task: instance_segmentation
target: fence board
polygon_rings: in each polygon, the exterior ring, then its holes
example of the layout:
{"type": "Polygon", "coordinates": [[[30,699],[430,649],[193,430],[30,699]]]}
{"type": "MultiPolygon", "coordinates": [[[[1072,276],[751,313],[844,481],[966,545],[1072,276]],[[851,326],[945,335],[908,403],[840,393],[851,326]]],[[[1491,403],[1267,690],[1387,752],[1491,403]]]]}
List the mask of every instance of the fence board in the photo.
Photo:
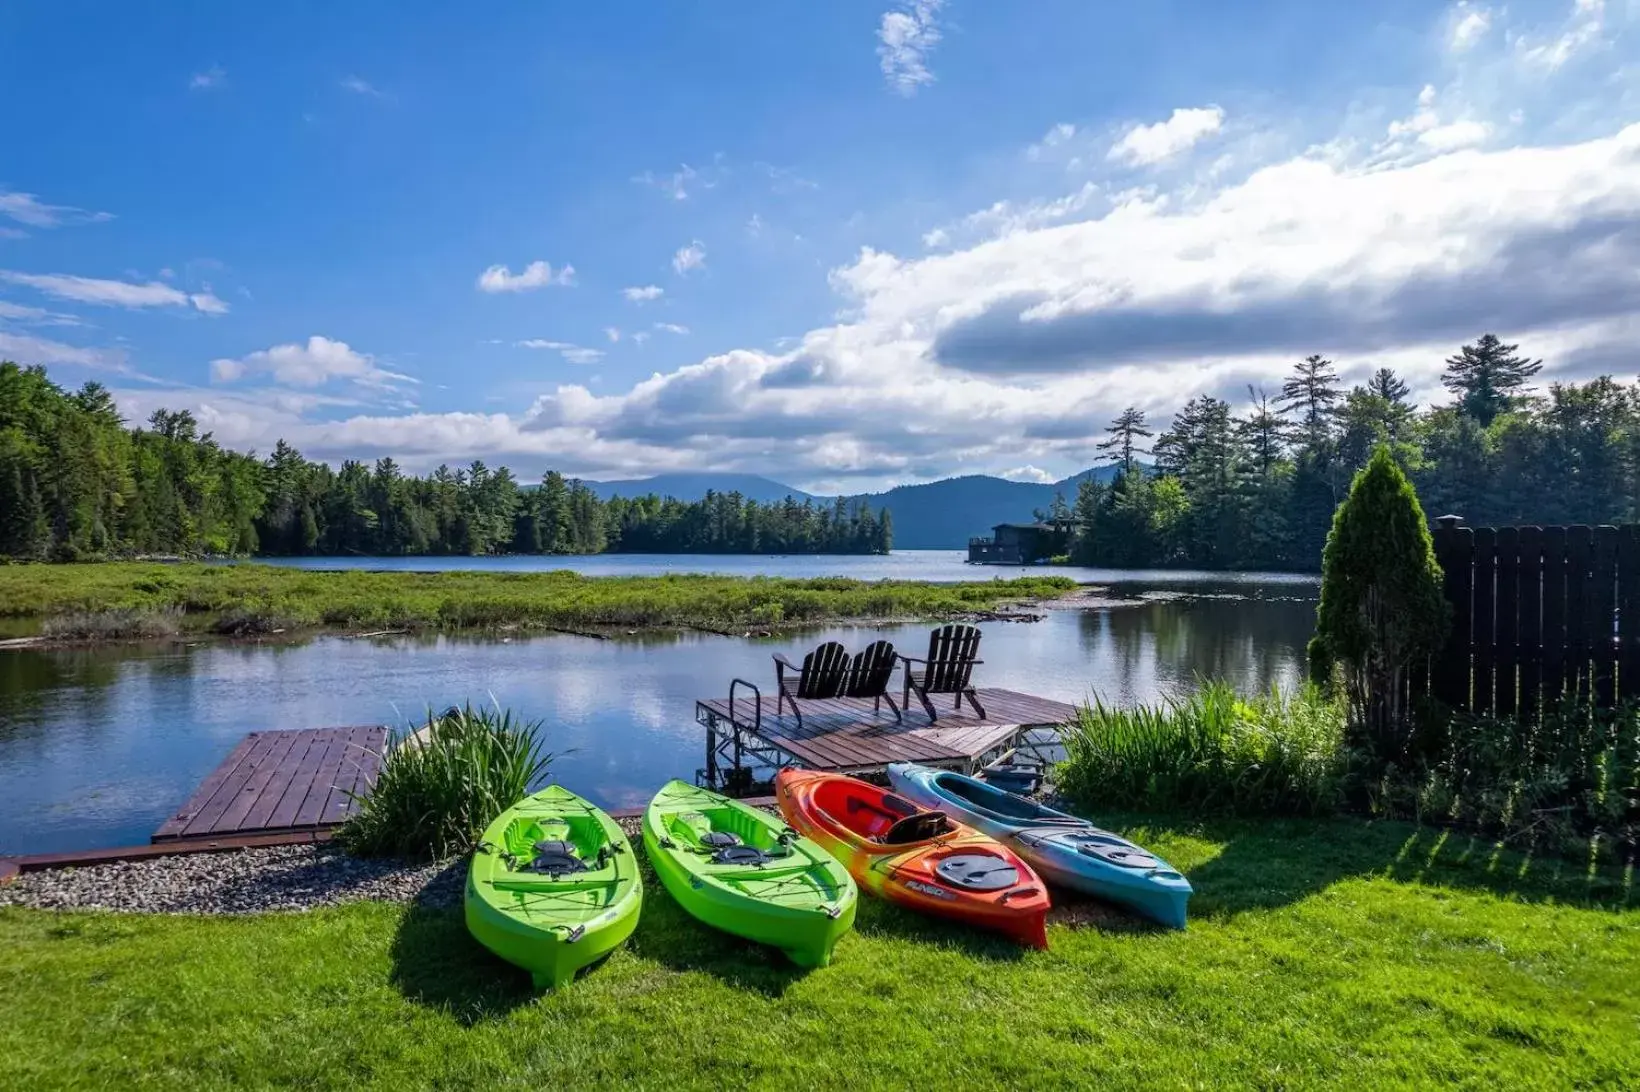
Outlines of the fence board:
{"type": "Polygon", "coordinates": [[[1514,716],[1517,708],[1517,684],[1518,568],[1519,528],[1505,527],[1496,531],[1496,573],[1494,615],[1492,705],[1499,716],[1514,716]]]}
{"type": "Polygon", "coordinates": [[[1452,607],[1452,623],[1445,648],[1437,657],[1432,682],[1432,693],[1438,700],[1452,707],[1463,708],[1468,707],[1470,695],[1470,646],[1473,534],[1472,529],[1442,524],[1434,536],[1438,559],[1444,571],[1444,588],[1447,600],[1452,607]]]}
{"type": "Polygon", "coordinates": [[[1475,528],[1474,534],[1473,577],[1473,618],[1471,628],[1473,675],[1471,708],[1478,712],[1490,711],[1493,699],[1494,657],[1494,626],[1497,531],[1492,528],[1475,528]]]}
{"type": "Polygon", "coordinates": [[[1561,693],[1567,697],[1583,697],[1587,691],[1589,656],[1586,626],[1586,616],[1590,603],[1588,587],[1593,548],[1592,529],[1584,524],[1567,527],[1566,614],[1566,652],[1564,678],[1561,693]]]}
{"type": "Polygon", "coordinates": [[[1516,658],[1518,686],[1517,712],[1528,717],[1536,717],[1541,686],[1542,631],[1543,531],[1539,527],[1528,526],[1519,528],[1517,572],[1518,589],[1516,658]]]}
{"type": "Polygon", "coordinates": [[[1542,577],[1541,700],[1546,707],[1559,700],[1563,688],[1566,654],[1567,580],[1566,576],[1567,540],[1566,527],[1545,527],[1542,577]]]}
{"type": "Polygon", "coordinates": [[[1620,700],[1640,699],[1640,526],[1627,525],[1619,528],[1617,542],[1618,621],[1619,646],[1618,661],[1618,695],[1620,700]]]}
{"type": "Polygon", "coordinates": [[[1617,555],[1618,529],[1614,526],[1598,526],[1593,530],[1593,558],[1585,616],[1586,644],[1589,650],[1591,695],[1600,708],[1609,708],[1614,704],[1616,663],[1617,555]]]}

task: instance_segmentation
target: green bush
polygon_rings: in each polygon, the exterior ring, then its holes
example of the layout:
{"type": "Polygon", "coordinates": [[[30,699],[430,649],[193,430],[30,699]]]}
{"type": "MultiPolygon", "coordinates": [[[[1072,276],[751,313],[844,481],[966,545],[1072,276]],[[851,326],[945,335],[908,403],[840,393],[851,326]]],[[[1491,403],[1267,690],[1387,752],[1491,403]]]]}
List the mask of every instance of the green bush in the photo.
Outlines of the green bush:
{"type": "Polygon", "coordinates": [[[1068,755],[1056,772],[1060,791],[1084,810],[1130,809],[1234,815],[1319,815],[1334,812],[1341,802],[1343,709],[1313,685],[1288,694],[1277,690],[1249,699],[1240,698],[1227,684],[1216,682],[1205,684],[1189,696],[1152,707],[1116,710],[1096,700],[1080,708],[1078,719],[1061,734],[1068,755]]]}
{"type": "Polygon", "coordinates": [[[416,732],[395,733],[374,788],[360,800],[360,810],[339,829],[337,838],[348,851],[359,856],[389,856],[413,859],[444,859],[471,850],[493,818],[523,798],[547,775],[553,757],[542,750],[538,722],[518,722],[510,712],[473,709],[469,706],[435,717],[430,711],[426,725],[416,732]]]}
{"type": "Polygon", "coordinates": [[[1349,495],[1338,508],[1324,548],[1316,633],[1309,646],[1312,678],[1327,684],[1337,671],[1342,677],[1349,702],[1352,743],[1357,750],[1386,764],[1403,762],[1409,751],[1411,721],[1407,711],[1408,670],[1417,659],[1437,651],[1447,632],[1451,611],[1442,591],[1443,573],[1435,558],[1426,519],[1414,490],[1385,445],[1380,445],[1353,481],[1349,495]]]}

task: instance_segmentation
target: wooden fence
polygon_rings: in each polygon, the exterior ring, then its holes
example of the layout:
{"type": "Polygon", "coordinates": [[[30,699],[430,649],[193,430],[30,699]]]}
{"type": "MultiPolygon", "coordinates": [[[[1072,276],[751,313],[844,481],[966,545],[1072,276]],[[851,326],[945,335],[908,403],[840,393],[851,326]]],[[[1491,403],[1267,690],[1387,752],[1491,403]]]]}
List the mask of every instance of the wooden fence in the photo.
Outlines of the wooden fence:
{"type": "MultiPolygon", "coordinates": [[[[1451,706],[1481,712],[1532,717],[1544,704],[1572,694],[1608,707],[1618,700],[1640,698],[1640,525],[1606,526],[1467,528],[1455,515],[1439,518],[1433,544],[1445,574],[1445,593],[1454,608],[1454,624],[1445,650],[1430,661],[1427,676],[1428,691],[1451,706]]],[[[1427,684],[1414,678],[1415,691],[1427,684]]]]}

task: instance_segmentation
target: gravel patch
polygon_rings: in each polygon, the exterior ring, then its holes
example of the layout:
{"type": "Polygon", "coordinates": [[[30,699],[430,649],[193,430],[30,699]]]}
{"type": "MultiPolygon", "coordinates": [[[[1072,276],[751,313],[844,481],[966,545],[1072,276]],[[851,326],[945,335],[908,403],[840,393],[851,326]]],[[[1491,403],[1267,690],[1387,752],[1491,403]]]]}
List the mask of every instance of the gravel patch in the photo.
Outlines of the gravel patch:
{"type": "Polygon", "coordinates": [[[47,909],[94,909],[131,912],[230,914],[304,910],[360,900],[411,902],[437,908],[461,906],[467,860],[418,865],[396,861],[356,859],[331,846],[308,844],[215,853],[196,853],[138,861],[27,873],[0,888],[0,904],[47,909]]]}

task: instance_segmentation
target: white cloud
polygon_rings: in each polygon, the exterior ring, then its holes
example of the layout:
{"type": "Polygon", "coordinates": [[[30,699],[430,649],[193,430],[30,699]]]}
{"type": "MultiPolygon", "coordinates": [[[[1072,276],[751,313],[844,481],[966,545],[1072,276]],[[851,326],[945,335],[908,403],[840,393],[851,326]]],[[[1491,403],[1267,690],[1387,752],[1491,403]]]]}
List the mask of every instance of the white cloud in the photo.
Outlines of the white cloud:
{"type": "Polygon", "coordinates": [[[189,81],[189,89],[195,91],[212,89],[222,86],[226,79],[226,72],[218,65],[213,65],[210,69],[194,74],[189,81]]]}
{"type": "Polygon", "coordinates": [[[190,294],[158,281],[142,284],[64,274],[33,274],[0,270],[0,281],[29,287],[53,297],[100,305],[125,307],[130,309],[171,306],[190,307],[208,315],[221,315],[229,310],[228,305],[207,291],[190,294]]]}
{"type": "Polygon", "coordinates": [[[946,247],[950,242],[950,234],[945,228],[935,228],[923,234],[922,239],[924,246],[930,249],[936,249],[946,247]]]}
{"type": "Polygon", "coordinates": [[[1475,45],[1487,33],[1491,25],[1491,13],[1489,9],[1470,3],[1465,0],[1461,0],[1453,9],[1449,45],[1454,52],[1463,52],[1475,45]]]}
{"type": "Polygon", "coordinates": [[[617,343],[621,340],[622,332],[618,327],[605,327],[603,331],[608,341],[612,343],[617,343]]]}
{"type": "Polygon", "coordinates": [[[50,311],[46,309],[16,304],[0,299],[0,320],[10,321],[37,326],[74,326],[83,325],[75,315],[50,311]]]}
{"type": "Polygon", "coordinates": [[[716,188],[726,171],[719,160],[715,160],[711,165],[699,169],[684,162],[674,171],[658,173],[648,170],[632,177],[633,182],[653,188],[677,201],[687,200],[694,191],[716,188]]]}
{"type": "Polygon", "coordinates": [[[584,347],[571,343],[542,339],[525,339],[515,343],[518,347],[532,349],[557,351],[565,361],[573,364],[586,365],[594,364],[600,361],[604,355],[603,351],[584,347]]]}
{"type": "Polygon", "coordinates": [[[1436,152],[1446,152],[1484,143],[1490,133],[1489,126],[1481,122],[1470,120],[1464,120],[1434,127],[1421,133],[1418,138],[1420,144],[1436,152]]]}
{"type": "Polygon", "coordinates": [[[663,295],[664,291],[661,287],[654,285],[632,286],[623,289],[622,293],[626,300],[634,302],[645,302],[655,300],[663,295]]]}
{"type": "Polygon", "coordinates": [[[84,348],[29,335],[11,334],[0,328],[0,360],[10,360],[27,365],[72,365],[105,370],[123,371],[120,355],[97,349],[84,348]]]}
{"type": "Polygon", "coordinates": [[[891,89],[904,96],[914,95],[919,88],[934,81],[935,77],[927,66],[928,57],[942,37],[934,19],[942,5],[942,0],[904,0],[898,8],[882,14],[878,31],[879,46],[877,50],[881,69],[891,89]]]}
{"type": "Polygon", "coordinates": [[[704,246],[698,239],[677,250],[672,260],[672,267],[677,274],[684,275],[693,270],[705,267],[706,251],[704,246]]]}
{"type": "Polygon", "coordinates": [[[1026,157],[1031,160],[1040,160],[1056,149],[1071,141],[1077,135],[1077,126],[1067,123],[1059,123],[1052,127],[1040,141],[1029,146],[1026,152],[1026,157]]]}
{"type": "Polygon", "coordinates": [[[1134,125],[1109,150],[1108,159],[1134,166],[1147,166],[1157,164],[1179,156],[1204,139],[1220,131],[1224,118],[1222,107],[1211,106],[1195,108],[1176,108],[1167,120],[1150,125],[1134,125]]]}
{"type": "Polygon", "coordinates": [[[343,89],[356,94],[381,101],[390,100],[391,96],[364,79],[356,75],[349,75],[341,80],[339,84],[343,89]]]}
{"type": "Polygon", "coordinates": [[[1000,476],[1008,480],[1048,484],[1059,480],[1057,476],[1047,471],[1032,465],[1026,465],[1001,471],[1000,476]]]}
{"type": "Polygon", "coordinates": [[[746,229],[748,233],[755,237],[761,234],[764,230],[765,224],[760,214],[754,212],[747,221],[746,225],[746,229]]]}
{"type": "Polygon", "coordinates": [[[573,266],[566,264],[555,273],[548,262],[541,260],[531,261],[519,274],[513,274],[508,266],[499,264],[490,266],[482,272],[477,280],[477,288],[488,293],[517,292],[552,286],[572,286],[575,282],[575,271],[573,266]]]}
{"type": "Polygon", "coordinates": [[[631,334],[631,340],[638,345],[644,344],[651,336],[649,332],[645,331],[636,331],[631,334]]]}
{"type": "Polygon", "coordinates": [[[0,191],[0,215],[30,227],[45,228],[76,224],[102,222],[114,219],[111,213],[84,210],[70,206],[48,204],[41,201],[33,193],[0,191]]]}
{"type": "Polygon", "coordinates": [[[238,358],[220,358],[210,362],[213,382],[230,383],[255,375],[269,375],[278,383],[300,387],[317,387],[333,380],[347,380],[362,387],[383,389],[398,384],[419,382],[409,376],[380,368],[371,355],[355,351],[347,343],[314,334],[305,344],[293,343],[279,345],[238,358]]]}
{"type": "Polygon", "coordinates": [[[664,322],[655,322],[654,328],[663,332],[671,333],[677,335],[685,335],[690,332],[688,327],[679,324],[664,322]]]}
{"type": "Polygon", "coordinates": [[[1605,11],[1604,0],[1574,0],[1572,12],[1560,32],[1548,41],[1534,44],[1533,39],[1523,36],[1516,42],[1522,59],[1529,65],[1552,70],[1561,68],[1574,56],[1600,40],[1604,26],[1605,11]]]}

